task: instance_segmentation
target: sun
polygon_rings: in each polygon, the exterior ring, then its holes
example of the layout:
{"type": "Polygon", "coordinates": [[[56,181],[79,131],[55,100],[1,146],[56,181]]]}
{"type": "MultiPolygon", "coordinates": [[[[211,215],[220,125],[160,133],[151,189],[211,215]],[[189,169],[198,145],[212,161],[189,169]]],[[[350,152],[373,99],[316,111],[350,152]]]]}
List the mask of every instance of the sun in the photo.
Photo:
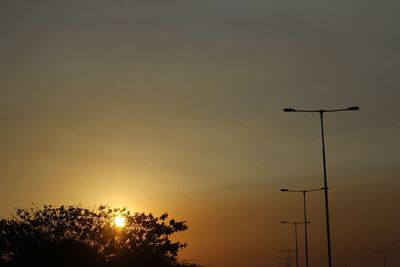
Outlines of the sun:
{"type": "Polygon", "coordinates": [[[119,216],[115,217],[114,221],[116,226],[121,227],[121,228],[125,226],[126,222],[125,223],[126,219],[123,215],[117,215],[119,216]]]}

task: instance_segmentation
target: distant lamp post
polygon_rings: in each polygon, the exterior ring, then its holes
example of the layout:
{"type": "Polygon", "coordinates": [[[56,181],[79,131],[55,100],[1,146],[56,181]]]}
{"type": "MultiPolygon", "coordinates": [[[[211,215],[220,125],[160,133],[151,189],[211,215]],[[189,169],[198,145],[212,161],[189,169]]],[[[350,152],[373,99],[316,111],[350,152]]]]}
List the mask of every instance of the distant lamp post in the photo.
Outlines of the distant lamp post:
{"type": "Polygon", "coordinates": [[[304,224],[304,223],[306,224],[311,222],[292,222],[282,221],[279,223],[286,224],[290,224],[294,225],[295,233],[295,251],[296,263],[296,267],[299,267],[298,252],[298,246],[297,229],[297,225],[300,224],[304,224]]]}
{"type": "Polygon", "coordinates": [[[327,237],[328,257],[328,267],[332,267],[332,260],[331,245],[330,226],[329,211],[328,194],[328,190],[327,173],[326,166],[325,145],[324,130],[323,121],[323,117],[324,113],[340,112],[345,111],[358,111],[360,107],[354,106],[342,109],[322,110],[324,109],[316,110],[301,110],[290,108],[286,108],[282,110],[285,112],[298,112],[315,113],[319,113],[320,115],[321,134],[322,140],[322,145],[323,167],[324,182],[325,202],[326,224],[327,237]]]}
{"type": "Polygon", "coordinates": [[[284,266],[282,267],[291,267],[290,264],[290,258],[286,256],[282,257],[279,257],[279,261],[278,264],[280,267],[284,266]]]}
{"type": "Polygon", "coordinates": [[[383,267],[386,267],[386,252],[384,251],[373,251],[372,253],[376,254],[380,254],[383,255],[383,267]]]}
{"type": "Polygon", "coordinates": [[[304,218],[304,222],[305,240],[305,253],[306,263],[306,267],[309,267],[309,262],[308,245],[308,241],[307,222],[307,218],[306,199],[306,193],[310,192],[321,191],[325,189],[325,188],[314,189],[308,190],[292,190],[285,188],[284,188],[279,191],[284,192],[302,193],[303,195],[303,202],[304,218]]]}
{"type": "Polygon", "coordinates": [[[283,253],[287,253],[287,257],[280,257],[280,259],[286,259],[286,263],[284,263],[288,266],[286,267],[291,267],[291,261],[292,255],[291,257],[291,252],[296,251],[294,250],[279,250],[279,252],[283,253]]]}

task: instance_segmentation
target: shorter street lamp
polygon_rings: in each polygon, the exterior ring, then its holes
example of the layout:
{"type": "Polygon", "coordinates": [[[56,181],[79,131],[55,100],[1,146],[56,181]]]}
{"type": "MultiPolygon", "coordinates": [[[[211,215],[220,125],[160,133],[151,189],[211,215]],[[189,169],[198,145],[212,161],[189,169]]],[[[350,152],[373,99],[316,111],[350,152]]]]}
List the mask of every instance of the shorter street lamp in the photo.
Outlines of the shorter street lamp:
{"type": "Polygon", "coordinates": [[[290,258],[288,257],[279,257],[280,262],[279,260],[278,265],[287,267],[291,267],[290,264],[290,258]]]}
{"type": "Polygon", "coordinates": [[[279,260],[278,264],[281,266],[287,267],[291,267],[291,259],[295,258],[294,257],[290,257],[284,256],[286,257],[279,257],[280,262],[279,260]]]}
{"type": "Polygon", "coordinates": [[[305,222],[292,222],[282,221],[279,223],[286,224],[293,224],[295,229],[295,251],[296,263],[296,267],[299,267],[298,254],[298,243],[297,239],[298,241],[297,234],[297,225],[300,224],[305,224],[310,223],[309,221],[305,222]]]}
{"type": "Polygon", "coordinates": [[[324,186],[323,188],[306,190],[292,190],[285,188],[284,188],[279,191],[284,192],[302,193],[303,195],[303,200],[304,218],[304,222],[305,240],[305,249],[306,263],[306,267],[310,266],[309,265],[308,243],[307,222],[307,218],[306,199],[306,193],[310,192],[321,191],[326,189],[324,186]]]}
{"type": "Polygon", "coordinates": [[[383,267],[386,267],[386,252],[384,251],[373,251],[372,253],[376,254],[380,254],[383,255],[383,267]]]}
{"type": "Polygon", "coordinates": [[[291,252],[296,251],[294,250],[279,250],[280,253],[287,253],[287,256],[285,257],[281,257],[278,259],[285,259],[286,261],[287,262],[283,264],[285,264],[288,266],[286,267],[291,267],[291,258],[294,258],[291,256],[291,252]]]}

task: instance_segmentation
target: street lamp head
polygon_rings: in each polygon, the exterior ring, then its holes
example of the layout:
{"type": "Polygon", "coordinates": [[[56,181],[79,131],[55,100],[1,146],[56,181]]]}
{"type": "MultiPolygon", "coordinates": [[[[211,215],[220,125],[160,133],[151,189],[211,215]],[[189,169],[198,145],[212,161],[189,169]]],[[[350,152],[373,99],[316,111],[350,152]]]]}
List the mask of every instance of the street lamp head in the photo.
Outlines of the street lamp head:
{"type": "Polygon", "coordinates": [[[355,106],[347,108],[347,110],[352,111],[356,111],[360,109],[358,106],[355,106]]]}
{"type": "Polygon", "coordinates": [[[282,192],[288,192],[289,190],[285,188],[279,190],[282,192]]]}
{"type": "Polygon", "coordinates": [[[286,112],[295,112],[296,110],[292,108],[284,108],[283,111],[286,112]]]}

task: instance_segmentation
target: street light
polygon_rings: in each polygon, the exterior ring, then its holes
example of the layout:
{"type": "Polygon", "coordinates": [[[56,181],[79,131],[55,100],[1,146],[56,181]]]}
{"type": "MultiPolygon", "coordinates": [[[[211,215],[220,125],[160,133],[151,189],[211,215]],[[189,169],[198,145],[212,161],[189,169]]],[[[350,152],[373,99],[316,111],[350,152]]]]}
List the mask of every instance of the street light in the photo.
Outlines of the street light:
{"type": "Polygon", "coordinates": [[[306,224],[311,222],[292,222],[282,221],[279,223],[286,224],[293,224],[295,227],[295,251],[296,263],[296,267],[299,267],[298,254],[298,246],[297,229],[297,225],[300,224],[306,224]]]}
{"type": "Polygon", "coordinates": [[[278,264],[281,265],[285,266],[286,267],[291,267],[290,260],[290,258],[286,256],[284,257],[279,257],[279,259],[278,264]]]}
{"type": "Polygon", "coordinates": [[[290,108],[286,108],[282,110],[285,112],[298,112],[315,113],[319,113],[320,115],[321,134],[322,140],[322,144],[323,166],[324,184],[325,202],[326,224],[327,237],[328,257],[328,267],[332,267],[332,262],[331,243],[330,228],[329,209],[328,194],[328,190],[327,173],[326,166],[325,145],[324,134],[323,117],[324,113],[338,112],[345,111],[358,111],[360,107],[354,106],[346,108],[342,109],[324,110],[323,109],[317,110],[301,110],[290,108]]]}
{"type": "Polygon", "coordinates": [[[291,257],[292,259],[291,252],[296,250],[279,250],[279,252],[283,253],[285,253],[283,252],[288,253],[287,257],[284,258],[288,261],[286,263],[288,267],[291,267],[291,257]]]}
{"type": "Polygon", "coordinates": [[[306,193],[310,192],[321,191],[325,189],[325,188],[314,189],[308,190],[292,190],[285,188],[284,188],[279,191],[284,192],[302,193],[303,195],[303,200],[304,218],[304,222],[305,240],[305,249],[306,263],[306,267],[310,266],[309,265],[308,245],[307,223],[307,219],[306,200],[306,193]]]}
{"type": "Polygon", "coordinates": [[[373,251],[372,253],[378,254],[382,254],[383,256],[383,267],[386,267],[386,252],[384,251],[373,251]]]}

